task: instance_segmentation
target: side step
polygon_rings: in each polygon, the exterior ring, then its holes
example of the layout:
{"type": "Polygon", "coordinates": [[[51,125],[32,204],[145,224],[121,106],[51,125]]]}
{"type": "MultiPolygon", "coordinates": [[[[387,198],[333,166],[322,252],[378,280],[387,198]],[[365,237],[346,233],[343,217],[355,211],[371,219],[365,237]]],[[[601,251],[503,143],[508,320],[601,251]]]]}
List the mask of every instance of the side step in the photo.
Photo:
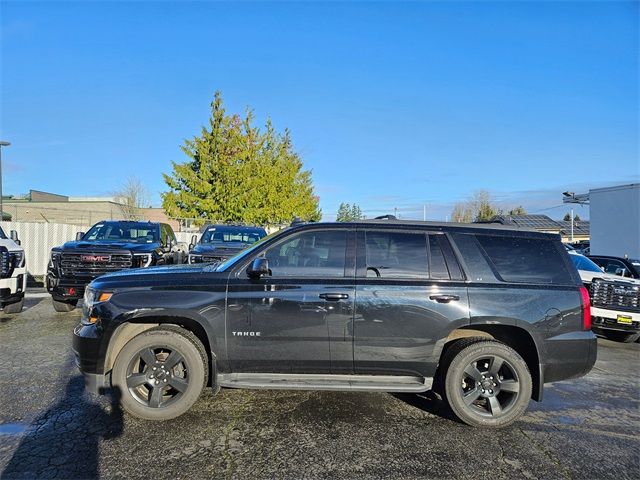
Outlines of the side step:
{"type": "Polygon", "coordinates": [[[315,374],[284,374],[262,373],[219,373],[216,378],[220,387],[251,389],[274,389],[307,390],[402,392],[413,393],[425,392],[431,388],[433,378],[407,376],[371,375],[315,374]]]}

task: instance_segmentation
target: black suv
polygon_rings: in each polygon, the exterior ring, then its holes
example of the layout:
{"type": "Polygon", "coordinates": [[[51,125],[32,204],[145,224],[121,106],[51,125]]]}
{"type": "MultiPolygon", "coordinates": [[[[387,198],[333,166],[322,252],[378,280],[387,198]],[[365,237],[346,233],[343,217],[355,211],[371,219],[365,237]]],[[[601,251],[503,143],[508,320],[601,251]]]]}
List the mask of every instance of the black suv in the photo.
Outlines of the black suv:
{"type": "Polygon", "coordinates": [[[143,419],[164,420],[183,414],[196,401],[204,386],[243,388],[405,392],[424,392],[432,388],[441,394],[461,420],[474,426],[501,427],[513,422],[526,411],[530,398],[541,401],[544,383],[579,377],[590,371],[596,359],[596,338],[590,330],[589,297],[558,236],[494,226],[372,220],[355,223],[302,223],[271,235],[224,262],[178,267],[161,267],[110,274],[93,281],[87,290],[81,322],[75,329],[73,347],[89,391],[101,392],[110,384],[121,392],[121,402],[127,411],[143,419]]]}
{"type": "Polygon", "coordinates": [[[46,281],[47,289],[52,296],[53,305],[57,312],[73,311],[79,299],[83,297],[85,286],[100,275],[121,270],[167,264],[184,263],[186,254],[179,248],[174,232],[168,224],[150,222],[128,221],[103,221],[94,225],[87,233],[79,232],[75,241],[68,242],[61,246],[52,248],[46,281]]]}
{"type": "Polygon", "coordinates": [[[204,263],[224,261],[242,250],[255,243],[267,235],[264,228],[251,226],[222,224],[220,225],[207,225],[204,229],[199,241],[196,235],[193,235],[188,258],[188,263],[204,263]]]}

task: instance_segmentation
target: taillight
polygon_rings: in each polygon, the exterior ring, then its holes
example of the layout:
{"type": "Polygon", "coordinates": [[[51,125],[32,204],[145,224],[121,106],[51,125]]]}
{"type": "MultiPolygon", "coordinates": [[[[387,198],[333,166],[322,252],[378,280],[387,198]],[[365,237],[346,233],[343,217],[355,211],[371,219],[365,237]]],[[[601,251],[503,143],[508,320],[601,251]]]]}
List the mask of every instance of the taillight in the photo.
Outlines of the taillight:
{"type": "Polygon", "coordinates": [[[591,309],[589,293],[585,286],[580,287],[580,291],[582,307],[582,312],[583,318],[582,320],[583,330],[591,330],[591,309]]]}

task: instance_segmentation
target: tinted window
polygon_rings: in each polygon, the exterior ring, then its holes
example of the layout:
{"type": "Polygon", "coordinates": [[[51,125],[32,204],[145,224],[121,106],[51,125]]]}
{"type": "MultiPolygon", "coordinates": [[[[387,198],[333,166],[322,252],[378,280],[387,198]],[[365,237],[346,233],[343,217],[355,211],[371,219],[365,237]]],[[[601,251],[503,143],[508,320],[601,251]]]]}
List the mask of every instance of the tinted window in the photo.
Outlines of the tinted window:
{"type": "Polygon", "coordinates": [[[566,268],[562,257],[554,242],[550,240],[515,237],[484,235],[475,236],[493,264],[499,276],[504,280],[509,282],[530,283],[571,283],[571,276],[566,268]]]}
{"type": "Polygon", "coordinates": [[[366,259],[367,277],[388,278],[408,278],[419,279],[428,277],[427,250],[426,235],[419,233],[381,232],[374,232],[368,231],[366,235],[366,259]]]}
{"type": "Polygon", "coordinates": [[[2,228],[0,226],[0,239],[7,239],[7,238],[2,228]]]}
{"type": "Polygon", "coordinates": [[[445,235],[440,234],[436,235],[429,235],[430,271],[430,277],[434,279],[450,279],[459,280],[463,279],[462,271],[456,259],[451,246],[445,235]]]}
{"type": "Polygon", "coordinates": [[[570,254],[571,259],[576,268],[576,269],[585,271],[598,272],[602,273],[602,269],[592,261],[586,257],[579,254],[570,254]]]}
{"type": "Polygon", "coordinates": [[[217,226],[213,226],[206,229],[201,238],[201,243],[211,243],[215,244],[230,243],[235,243],[252,244],[258,241],[262,238],[266,236],[266,231],[262,229],[249,229],[245,227],[217,226]]]}
{"type": "Polygon", "coordinates": [[[93,241],[97,240],[104,241],[121,241],[141,243],[150,243],[157,242],[159,237],[159,229],[157,224],[128,222],[124,223],[116,222],[103,222],[95,225],[84,235],[83,240],[93,241]]]}
{"type": "Polygon", "coordinates": [[[340,277],[344,276],[346,248],[346,231],[310,231],[295,236],[267,250],[265,256],[268,260],[273,277],[292,276],[305,276],[340,277]]]}

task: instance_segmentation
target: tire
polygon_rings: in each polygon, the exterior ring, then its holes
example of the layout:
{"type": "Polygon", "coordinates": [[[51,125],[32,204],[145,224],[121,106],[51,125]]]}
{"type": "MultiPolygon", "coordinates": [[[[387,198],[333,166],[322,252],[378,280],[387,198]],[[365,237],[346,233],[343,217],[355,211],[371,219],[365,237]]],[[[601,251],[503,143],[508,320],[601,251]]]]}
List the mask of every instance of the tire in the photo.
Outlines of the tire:
{"type": "Polygon", "coordinates": [[[4,313],[9,314],[16,314],[21,312],[23,308],[24,304],[24,297],[23,297],[17,302],[5,305],[3,309],[4,313]]]}
{"type": "Polygon", "coordinates": [[[78,300],[70,300],[60,301],[52,298],[53,307],[56,312],[69,312],[73,311],[76,307],[78,300]]]}
{"type": "Polygon", "coordinates": [[[628,343],[632,343],[637,341],[640,337],[640,333],[631,333],[619,331],[603,330],[603,335],[608,339],[617,342],[628,343]]]}
{"type": "Polygon", "coordinates": [[[528,406],[532,391],[532,379],[526,363],[518,353],[507,345],[495,341],[474,338],[459,340],[447,351],[443,362],[444,372],[444,390],[445,398],[454,414],[463,422],[469,425],[478,427],[501,428],[511,424],[524,414],[528,406]]]}
{"type": "Polygon", "coordinates": [[[129,413],[137,417],[147,420],[163,421],[175,418],[183,414],[193,405],[200,395],[208,379],[208,363],[206,351],[200,341],[189,331],[176,327],[159,327],[141,333],[128,342],[118,354],[112,372],[112,385],[119,396],[122,407],[129,413]]]}

